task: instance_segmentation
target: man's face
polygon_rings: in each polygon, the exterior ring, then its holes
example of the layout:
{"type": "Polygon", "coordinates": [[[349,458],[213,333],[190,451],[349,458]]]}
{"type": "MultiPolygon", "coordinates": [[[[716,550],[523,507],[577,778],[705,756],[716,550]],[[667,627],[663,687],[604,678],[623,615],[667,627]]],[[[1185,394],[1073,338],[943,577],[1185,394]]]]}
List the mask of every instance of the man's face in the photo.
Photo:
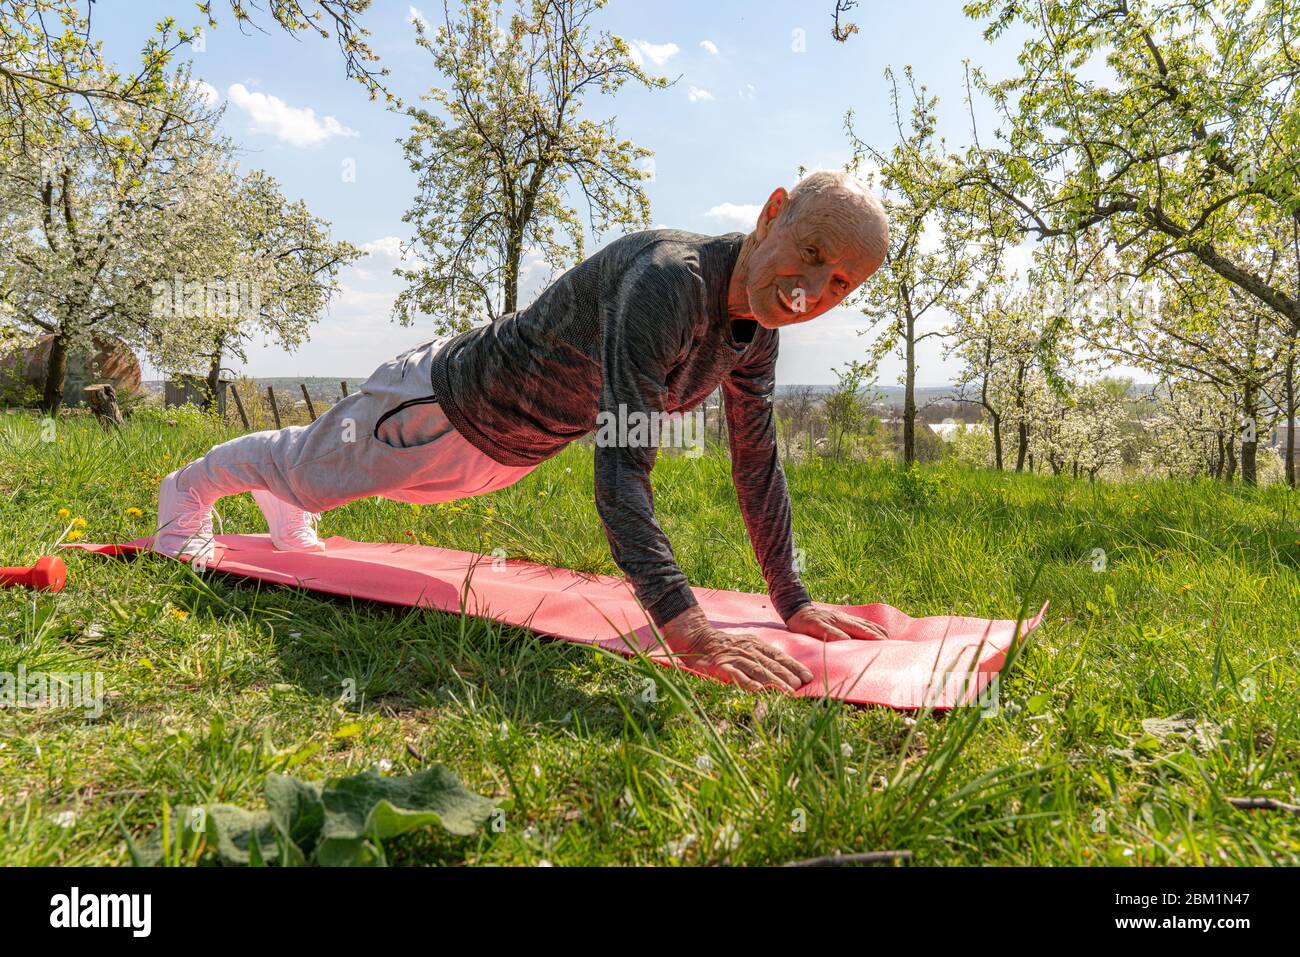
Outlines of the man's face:
{"type": "Polygon", "coordinates": [[[884,223],[866,216],[859,205],[833,193],[807,199],[790,215],[785,215],[786,191],[779,188],[769,199],[760,216],[756,244],[749,258],[746,291],[754,319],[769,330],[813,319],[837,305],[880,267],[887,242],[884,223]]]}

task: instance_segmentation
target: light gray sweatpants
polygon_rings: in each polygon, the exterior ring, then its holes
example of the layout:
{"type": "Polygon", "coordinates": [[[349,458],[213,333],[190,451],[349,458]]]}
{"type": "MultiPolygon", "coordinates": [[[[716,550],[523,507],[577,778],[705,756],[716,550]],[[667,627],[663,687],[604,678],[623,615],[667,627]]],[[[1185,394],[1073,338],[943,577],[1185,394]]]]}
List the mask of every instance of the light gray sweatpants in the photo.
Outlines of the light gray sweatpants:
{"type": "Polygon", "coordinates": [[[357,392],[335,404],[312,424],[248,434],[219,445],[183,469],[178,481],[183,489],[194,488],[205,501],[256,489],[266,489],[278,498],[310,512],[320,512],[360,498],[379,496],[405,502],[428,504],[488,493],[515,483],[533,468],[500,465],[470,443],[453,428],[431,391],[431,361],[447,339],[443,338],[418,346],[379,367],[357,392]]]}

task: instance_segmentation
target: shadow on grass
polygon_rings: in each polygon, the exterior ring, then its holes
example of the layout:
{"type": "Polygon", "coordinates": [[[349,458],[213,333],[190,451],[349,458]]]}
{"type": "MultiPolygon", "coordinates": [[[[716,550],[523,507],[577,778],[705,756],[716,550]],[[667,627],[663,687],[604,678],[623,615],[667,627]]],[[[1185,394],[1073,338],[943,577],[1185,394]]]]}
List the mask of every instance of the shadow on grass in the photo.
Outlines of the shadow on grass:
{"type": "MultiPolygon", "coordinates": [[[[213,569],[200,578],[187,565],[173,564],[173,599],[195,615],[209,616],[215,621],[270,631],[283,677],[308,694],[335,701],[360,714],[377,709],[399,714],[453,709],[525,726],[581,725],[582,734],[619,741],[626,731],[622,702],[641,678],[637,669],[612,666],[591,647],[543,638],[528,630],[489,620],[424,608],[410,608],[262,583],[213,569]]],[[[136,560],[162,562],[167,560],[145,555],[136,560]]]]}

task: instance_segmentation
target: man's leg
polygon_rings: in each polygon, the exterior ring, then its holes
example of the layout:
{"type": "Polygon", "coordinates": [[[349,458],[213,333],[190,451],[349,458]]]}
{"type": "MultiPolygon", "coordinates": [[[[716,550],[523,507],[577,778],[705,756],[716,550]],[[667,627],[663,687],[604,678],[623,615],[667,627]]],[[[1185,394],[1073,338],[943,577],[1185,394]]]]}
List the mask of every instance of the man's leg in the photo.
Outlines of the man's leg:
{"type": "Polygon", "coordinates": [[[214,447],[208,454],[165,478],[160,489],[159,521],[154,550],[174,556],[212,554],[211,507],[220,497],[255,490],[278,546],[291,548],[315,545],[310,527],[312,515],[346,502],[374,495],[400,497],[405,490],[415,497],[402,500],[436,501],[489,491],[515,480],[529,469],[510,469],[492,462],[455,432],[432,395],[430,381],[431,358],[446,340],[438,340],[412,350],[381,366],[356,393],[336,404],[311,425],[249,434],[214,447]]]}

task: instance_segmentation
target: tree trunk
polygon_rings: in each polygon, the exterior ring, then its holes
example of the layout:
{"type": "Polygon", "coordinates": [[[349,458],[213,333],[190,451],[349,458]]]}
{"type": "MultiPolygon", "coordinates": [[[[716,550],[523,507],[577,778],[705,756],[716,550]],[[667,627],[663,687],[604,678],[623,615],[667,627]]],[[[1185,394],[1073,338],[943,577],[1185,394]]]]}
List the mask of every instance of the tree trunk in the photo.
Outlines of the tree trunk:
{"type": "Polygon", "coordinates": [[[1236,450],[1232,433],[1229,434],[1226,439],[1226,458],[1227,462],[1224,477],[1224,481],[1229,484],[1233,483],[1236,473],[1237,463],[1236,450]]]}
{"type": "Polygon", "coordinates": [[[1257,483],[1257,468],[1256,470],[1258,439],[1258,410],[1254,389],[1249,387],[1244,391],[1243,406],[1245,414],[1245,427],[1241,439],[1241,472],[1243,484],[1254,487],[1257,483]]]}
{"type": "Polygon", "coordinates": [[[212,357],[206,379],[206,389],[201,406],[202,410],[206,412],[211,411],[215,404],[220,382],[220,373],[222,358],[221,346],[218,346],[212,357]]]}
{"type": "Polygon", "coordinates": [[[989,369],[992,364],[992,352],[991,339],[986,341],[984,362],[985,370],[981,380],[980,403],[990,418],[994,451],[995,469],[999,471],[1003,471],[1003,458],[1001,424],[1001,416],[989,401],[988,395],[989,385],[989,369]]]}
{"type": "Polygon", "coordinates": [[[68,343],[64,332],[55,333],[52,340],[50,353],[46,365],[46,373],[41,408],[47,415],[55,416],[63,404],[68,360],[68,343]]]}
{"type": "Polygon", "coordinates": [[[1251,442],[1241,441],[1241,475],[1243,484],[1254,487],[1257,483],[1257,474],[1256,469],[1257,459],[1256,455],[1257,449],[1257,442],[1251,442]]]}
{"type": "Polygon", "coordinates": [[[992,435],[994,451],[995,465],[996,470],[1002,471],[1004,467],[1003,456],[1001,421],[1001,416],[989,409],[991,421],[992,435]]]}
{"type": "Polygon", "coordinates": [[[906,359],[903,434],[904,465],[909,466],[913,465],[916,457],[915,448],[916,414],[915,387],[916,367],[915,344],[915,319],[909,314],[905,317],[906,327],[905,355],[906,359]]]}
{"type": "Polygon", "coordinates": [[[523,233],[522,228],[517,232],[513,231],[507,238],[503,285],[504,297],[503,313],[512,313],[516,311],[518,299],[518,281],[523,249],[523,233]]]}
{"type": "Polygon", "coordinates": [[[86,397],[87,403],[100,422],[118,427],[123,423],[123,416],[117,401],[115,389],[110,383],[92,385],[84,388],[83,392],[86,397]]]}
{"type": "Polygon", "coordinates": [[[1285,474],[1288,487],[1294,489],[1296,485],[1295,454],[1295,420],[1296,400],[1294,384],[1295,356],[1293,350],[1288,357],[1286,369],[1285,389],[1287,434],[1285,448],[1285,474]]]}
{"type": "MultiPolygon", "coordinates": [[[[1024,390],[1024,383],[1027,371],[1023,363],[1017,368],[1017,389],[1015,405],[1018,419],[1017,428],[1017,438],[1018,442],[1016,472],[1023,472],[1029,448],[1029,425],[1026,413],[1026,404],[1024,390]]],[[[1033,467],[1031,458],[1029,468],[1032,473],[1033,467]]]]}

